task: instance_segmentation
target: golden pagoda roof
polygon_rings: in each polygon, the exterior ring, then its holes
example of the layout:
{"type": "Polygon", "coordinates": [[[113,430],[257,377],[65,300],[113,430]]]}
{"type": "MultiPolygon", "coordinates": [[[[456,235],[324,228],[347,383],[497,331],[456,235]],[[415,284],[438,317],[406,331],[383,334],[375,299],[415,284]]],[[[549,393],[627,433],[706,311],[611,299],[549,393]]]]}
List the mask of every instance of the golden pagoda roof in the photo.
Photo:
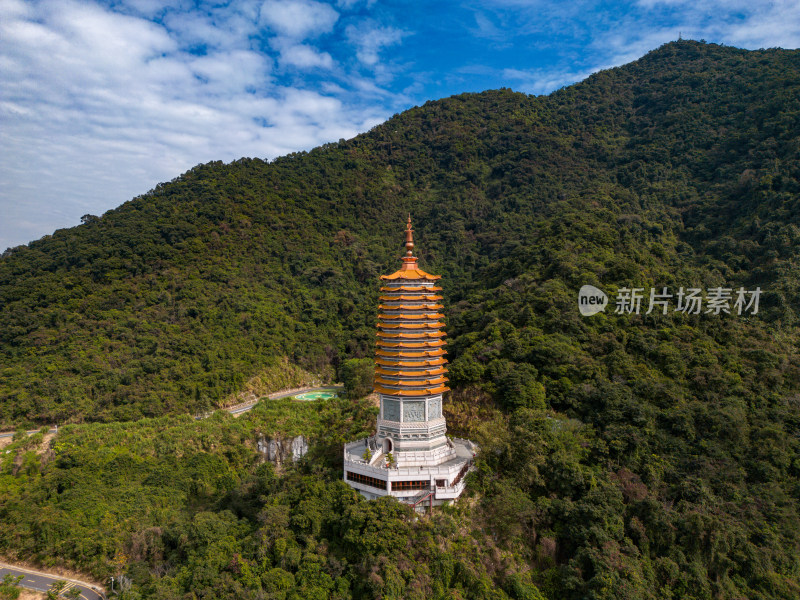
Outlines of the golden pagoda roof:
{"type": "Polygon", "coordinates": [[[441,377],[426,378],[414,380],[389,380],[376,376],[374,380],[376,384],[381,384],[385,386],[399,387],[401,390],[405,387],[411,387],[430,386],[443,385],[449,380],[445,377],[441,377]]]}
{"type": "Polygon", "coordinates": [[[408,280],[415,279],[438,280],[442,276],[429,274],[419,269],[413,268],[405,269],[401,269],[390,275],[382,275],[379,277],[383,280],[408,279],[408,280]]]}
{"type": "Polygon", "coordinates": [[[379,340],[378,345],[379,347],[388,349],[397,348],[410,348],[433,347],[440,347],[446,345],[443,340],[416,342],[405,342],[407,341],[393,342],[379,340]]]}
{"type": "Polygon", "coordinates": [[[407,377],[411,378],[420,376],[426,376],[441,375],[447,372],[446,369],[440,366],[439,368],[429,369],[418,371],[398,371],[388,370],[384,368],[378,367],[375,368],[375,373],[380,375],[399,376],[407,377]]]}
{"type": "Polygon", "coordinates": [[[422,331],[418,333],[402,333],[398,331],[379,331],[375,333],[378,337],[395,339],[393,338],[403,338],[414,339],[424,337],[445,337],[447,334],[443,331],[422,331]]]}
{"type": "Polygon", "coordinates": [[[376,356],[392,357],[396,357],[400,358],[404,357],[408,358],[432,356],[444,356],[445,352],[441,349],[434,349],[436,350],[431,350],[416,352],[402,352],[390,353],[380,350],[376,350],[376,356]]]}
{"type": "Polygon", "coordinates": [[[439,302],[443,297],[434,292],[442,291],[440,287],[432,285],[405,284],[414,280],[436,281],[441,277],[427,273],[418,268],[416,257],[411,253],[414,247],[410,216],[405,231],[406,254],[402,258],[402,268],[395,273],[381,276],[383,281],[396,281],[399,285],[383,285],[381,290],[377,328],[377,341],[374,386],[375,391],[383,394],[410,397],[422,397],[439,394],[449,390],[444,348],[444,315],[439,312],[443,307],[439,302]]]}
{"type": "Polygon", "coordinates": [[[417,305],[402,305],[392,306],[380,304],[378,308],[380,310],[437,310],[443,308],[442,304],[432,303],[421,303],[417,305]]]}
{"type": "Polygon", "coordinates": [[[395,314],[389,314],[383,313],[378,315],[378,319],[391,319],[426,320],[436,320],[444,318],[444,315],[439,313],[422,313],[417,315],[405,314],[401,313],[395,314]]]}
{"type": "Polygon", "coordinates": [[[438,328],[444,327],[444,323],[440,322],[427,324],[427,323],[414,324],[412,323],[378,323],[377,326],[389,329],[401,328],[402,329],[415,329],[438,328]]]}
{"type": "Polygon", "coordinates": [[[437,295],[433,295],[409,296],[401,295],[403,296],[380,296],[379,299],[381,302],[392,301],[420,301],[420,303],[429,302],[433,302],[441,300],[442,296],[437,295]]]}
{"type": "Polygon", "coordinates": [[[395,367],[407,367],[430,366],[443,365],[447,363],[446,359],[442,358],[439,358],[431,360],[422,360],[406,361],[402,360],[394,361],[387,361],[378,357],[375,361],[376,365],[395,367]]]}
{"type": "Polygon", "coordinates": [[[379,291],[440,291],[443,289],[438,286],[404,286],[382,286],[379,291]]]}

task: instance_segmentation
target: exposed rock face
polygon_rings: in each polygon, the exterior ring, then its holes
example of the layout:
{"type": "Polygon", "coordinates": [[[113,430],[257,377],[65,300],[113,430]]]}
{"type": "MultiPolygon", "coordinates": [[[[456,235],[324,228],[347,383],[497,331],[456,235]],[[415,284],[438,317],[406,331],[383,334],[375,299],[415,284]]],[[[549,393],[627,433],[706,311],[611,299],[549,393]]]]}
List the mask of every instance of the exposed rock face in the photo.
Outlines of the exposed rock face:
{"type": "Polygon", "coordinates": [[[308,440],[303,435],[294,438],[282,439],[278,437],[270,439],[263,436],[258,439],[257,445],[257,449],[266,459],[279,465],[291,457],[291,461],[297,461],[308,452],[308,440]]]}
{"type": "Polygon", "coordinates": [[[292,440],[292,456],[294,461],[298,460],[308,452],[308,444],[306,440],[303,436],[299,436],[292,440]]]}

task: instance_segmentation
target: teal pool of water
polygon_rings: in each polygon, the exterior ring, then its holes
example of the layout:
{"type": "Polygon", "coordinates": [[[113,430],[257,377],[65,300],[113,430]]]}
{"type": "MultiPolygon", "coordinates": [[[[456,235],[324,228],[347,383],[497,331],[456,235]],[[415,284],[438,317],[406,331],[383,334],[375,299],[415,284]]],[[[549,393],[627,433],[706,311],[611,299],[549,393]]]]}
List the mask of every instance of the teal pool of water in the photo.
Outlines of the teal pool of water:
{"type": "Polygon", "coordinates": [[[329,391],[315,391],[311,392],[308,392],[295,396],[296,399],[305,401],[322,400],[333,398],[338,396],[337,392],[329,391]]]}

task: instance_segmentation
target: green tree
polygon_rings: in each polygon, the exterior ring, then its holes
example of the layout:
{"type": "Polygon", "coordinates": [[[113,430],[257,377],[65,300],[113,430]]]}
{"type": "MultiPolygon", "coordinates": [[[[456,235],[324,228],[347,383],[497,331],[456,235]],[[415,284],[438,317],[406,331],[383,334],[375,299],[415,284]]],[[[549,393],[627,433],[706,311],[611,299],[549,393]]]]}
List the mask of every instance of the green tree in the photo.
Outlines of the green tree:
{"type": "Polygon", "coordinates": [[[0,600],[16,600],[21,594],[21,587],[17,584],[25,577],[21,575],[17,576],[10,574],[6,574],[0,582],[0,600]]]}
{"type": "Polygon", "coordinates": [[[349,359],[342,362],[339,371],[339,376],[344,386],[347,397],[353,399],[361,398],[371,393],[373,388],[374,362],[370,359],[349,359]]]}
{"type": "Polygon", "coordinates": [[[523,408],[545,409],[545,388],[537,379],[538,371],[530,364],[524,363],[522,364],[513,364],[497,378],[497,384],[503,404],[510,409],[523,408]]]}
{"type": "Polygon", "coordinates": [[[57,580],[51,584],[50,588],[46,593],[48,600],[56,600],[60,597],[62,592],[67,585],[67,582],[62,580],[57,580]]]}

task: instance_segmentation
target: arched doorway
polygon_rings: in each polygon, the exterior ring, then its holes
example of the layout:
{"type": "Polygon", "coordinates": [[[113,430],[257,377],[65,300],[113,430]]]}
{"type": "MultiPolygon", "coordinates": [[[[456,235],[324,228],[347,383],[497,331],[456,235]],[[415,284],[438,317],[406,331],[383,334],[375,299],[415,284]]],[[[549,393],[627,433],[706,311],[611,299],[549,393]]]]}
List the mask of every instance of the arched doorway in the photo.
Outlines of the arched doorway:
{"type": "Polygon", "coordinates": [[[390,438],[384,438],[382,445],[382,450],[384,454],[388,454],[388,453],[392,452],[393,446],[392,442],[390,438]]]}

